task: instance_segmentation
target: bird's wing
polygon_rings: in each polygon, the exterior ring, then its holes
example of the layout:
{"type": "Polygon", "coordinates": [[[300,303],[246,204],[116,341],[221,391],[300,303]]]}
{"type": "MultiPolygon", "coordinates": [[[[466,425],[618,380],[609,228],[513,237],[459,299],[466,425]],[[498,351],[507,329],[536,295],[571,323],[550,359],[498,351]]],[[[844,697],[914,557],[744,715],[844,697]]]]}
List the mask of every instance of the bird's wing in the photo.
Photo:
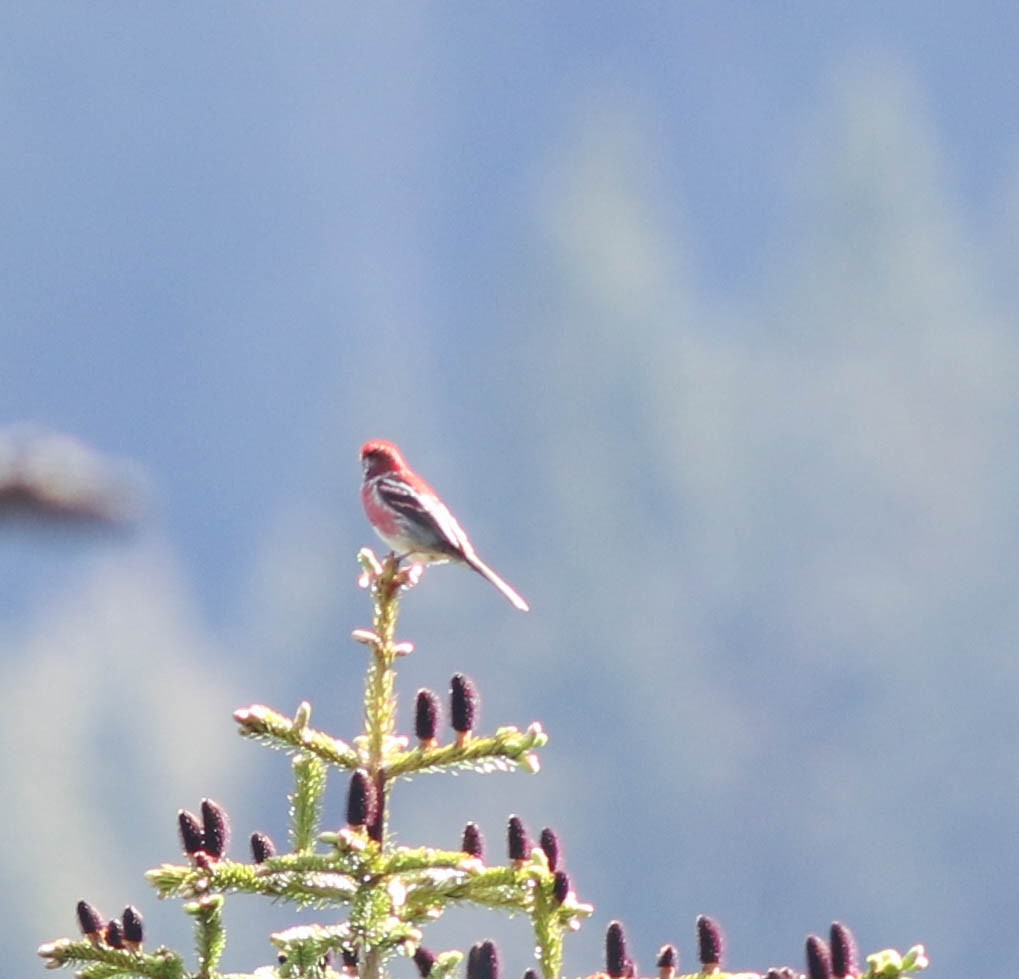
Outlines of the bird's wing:
{"type": "Polygon", "coordinates": [[[426,539],[430,547],[437,553],[443,553],[455,558],[464,559],[469,555],[474,557],[474,550],[467,536],[449,510],[434,493],[418,491],[404,480],[384,477],[377,481],[376,488],[381,499],[407,521],[414,524],[422,538],[422,544],[426,539]]]}

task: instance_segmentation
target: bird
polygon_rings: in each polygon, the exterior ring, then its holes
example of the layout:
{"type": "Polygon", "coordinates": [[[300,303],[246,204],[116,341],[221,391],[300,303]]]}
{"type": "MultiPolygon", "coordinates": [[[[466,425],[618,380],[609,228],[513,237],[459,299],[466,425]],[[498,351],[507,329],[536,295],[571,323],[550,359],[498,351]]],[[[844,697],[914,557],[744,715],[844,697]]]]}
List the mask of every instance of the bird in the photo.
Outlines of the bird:
{"type": "Polygon", "coordinates": [[[435,490],[408,465],[400,449],[390,441],[375,439],[365,442],[360,451],[364,479],[361,496],[366,516],[376,532],[401,560],[407,559],[415,564],[464,563],[485,578],[519,610],[528,611],[530,606],[516,591],[480,558],[467,535],[435,490]]]}

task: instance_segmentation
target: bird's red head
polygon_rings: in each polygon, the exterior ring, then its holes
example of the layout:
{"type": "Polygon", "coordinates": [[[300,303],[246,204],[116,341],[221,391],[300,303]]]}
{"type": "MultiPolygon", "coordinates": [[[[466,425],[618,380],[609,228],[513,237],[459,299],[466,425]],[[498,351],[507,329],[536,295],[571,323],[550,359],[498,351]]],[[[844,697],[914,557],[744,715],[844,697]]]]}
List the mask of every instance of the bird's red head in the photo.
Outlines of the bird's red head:
{"type": "Polygon", "coordinates": [[[399,449],[394,443],[384,440],[370,440],[361,447],[360,455],[365,478],[372,478],[378,475],[406,468],[406,464],[399,449]]]}

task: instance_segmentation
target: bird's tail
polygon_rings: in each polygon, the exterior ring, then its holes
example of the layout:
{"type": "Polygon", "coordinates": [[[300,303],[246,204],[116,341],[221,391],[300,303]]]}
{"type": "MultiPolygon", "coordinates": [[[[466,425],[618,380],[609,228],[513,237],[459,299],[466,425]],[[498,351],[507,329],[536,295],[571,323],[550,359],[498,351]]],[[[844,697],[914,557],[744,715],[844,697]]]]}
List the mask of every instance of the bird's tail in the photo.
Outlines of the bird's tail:
{"type": "Polygon", "coordinates": [[[502,593],[518,610],[529,611],[529,605],[513,588],[479,558],[473,554],[468,557],[468,563],[473,569],[484,577],[502,593]]]}

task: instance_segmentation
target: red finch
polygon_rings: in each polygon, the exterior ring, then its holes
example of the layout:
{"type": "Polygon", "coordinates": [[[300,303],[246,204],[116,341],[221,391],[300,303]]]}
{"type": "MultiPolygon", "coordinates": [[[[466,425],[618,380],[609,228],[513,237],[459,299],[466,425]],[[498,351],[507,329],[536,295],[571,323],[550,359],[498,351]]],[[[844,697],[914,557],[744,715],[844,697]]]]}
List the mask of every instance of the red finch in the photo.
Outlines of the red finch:
{"type": "Polygon", "coordinates": [[[518,609],[526,611],[530,608],[521,596],[480,559],[466,534],[432,487],[408,466],[397,446],[385,440],[372,440],[363,445],[360,452],[364,476],[361,496],[366,515],[376,532],[399,556],[418,564],[453,562],[465,563],[488,580],[518,609]]]}

